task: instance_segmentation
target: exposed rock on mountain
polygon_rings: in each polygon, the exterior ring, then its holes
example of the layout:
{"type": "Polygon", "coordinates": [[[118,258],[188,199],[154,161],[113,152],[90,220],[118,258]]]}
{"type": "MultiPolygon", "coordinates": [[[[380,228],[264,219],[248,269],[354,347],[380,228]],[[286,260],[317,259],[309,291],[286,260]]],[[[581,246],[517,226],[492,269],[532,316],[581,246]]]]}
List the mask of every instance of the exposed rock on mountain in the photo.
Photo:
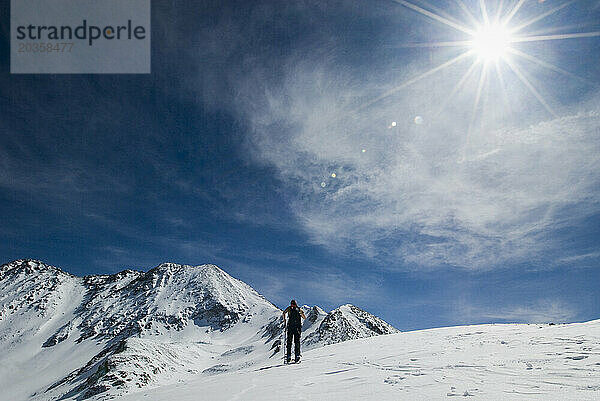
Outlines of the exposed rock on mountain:
{"type": "MultiPolygon", "coordinates": [[[[158,385],[191,375],[212,375],[247,367],[275,356],[280,350],[283,326],[281,311],[248,285],[232,277],[215,265],[192,266],[164,263],[146,272],[125,270],[116,274],[78,277],[66,273],[59,269],[34,260],[19,260],[0,266],[0,342],[3,352],[0,356],[0,383],[13,399],[45,400],[63,398],[104,399],[134,391],[149,385],[158,385]]],[[[351,305],[345,305],[328,314],[318,307],[305,307],[304,337],[306,346],[313,347],[368,336],[396,332],[387,323],[351,305]]]]}
{"type": "Polygon", "coordinates": [[[306,336],[303,342],[306,346],[325,345],[351,340],[386,334],[391,334],[399,332],[398,330],[381,319],[353,305],[348,304],[339,307],[325,316],[322,320],[317,329],[306,336]]]}

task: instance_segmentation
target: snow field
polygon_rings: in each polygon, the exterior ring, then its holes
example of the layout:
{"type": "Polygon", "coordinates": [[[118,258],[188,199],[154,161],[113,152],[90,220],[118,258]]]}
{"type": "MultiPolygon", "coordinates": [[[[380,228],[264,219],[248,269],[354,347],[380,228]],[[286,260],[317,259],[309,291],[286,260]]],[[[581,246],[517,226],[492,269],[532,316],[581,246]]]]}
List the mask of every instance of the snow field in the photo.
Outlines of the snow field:
{"type": "Polygon", "coordinates": [[[128,401],[155,400],[281,400],[444,400],[460,397],[487,400],[600,400],[600,320],[591,322],[553,326],[515,324],[466,326],[416,331],[349,341],[304,352],[302,364],[296,365],[281,365],[278,360],[236,371],[209,376],[203,375],[172,385],[128,395],[121,399],[128,401]]]}

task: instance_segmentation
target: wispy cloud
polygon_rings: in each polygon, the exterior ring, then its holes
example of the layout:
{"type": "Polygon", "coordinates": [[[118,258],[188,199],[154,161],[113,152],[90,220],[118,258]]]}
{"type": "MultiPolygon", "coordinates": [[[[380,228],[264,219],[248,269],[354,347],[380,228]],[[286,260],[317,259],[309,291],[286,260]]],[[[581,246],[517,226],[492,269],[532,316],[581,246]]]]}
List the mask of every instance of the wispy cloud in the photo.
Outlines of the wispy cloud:
{"type": "Polygon", "coordinates": [[[600,258],[600,252],[589,252],[576,255],[560,258],[557,262],[560,264],[571,264],[584,261],[587,262],[595,262],[597,263],[600,258]]]}
{"type": "Polygon", "coordinates": [[[464,324],[466,322],[493,322],[520,323],[547,323],[552,322],[557,323],[572,322],[576,320],[579,312],[573,306],[559,300],[553,299],[539,299],[536,301],[514,305],[510,305],[502,307],[489,307],[475,306],[464,302],[458,301],[451,310],[450,315],[450,320],[464,324]]]}
{"type": "MultiPolygon", "coordinates": [[[[353,2],[334,3],[357,24],[375,19],[381,24],[370,24],[369,35],[345,35],[330,27],[339,22],[319,19],[332,11],[325,2],[306,5],[293,4],[278,11],[281,18],[272,19],[273,10],[260,8],[241,24],[227,14],[197,34],[211,44],[199,50],[198,63],[202,67],[195,86],[206,103],[229,110],[250,126],[245,150],[252,162],[274,167],[287,206],[312,241],[339,253],[355,252],[381,261],[391,268],[418,268],[450,265],[479,270],[528,261],[541,265],[553,262],[562,245],[554,234],[598,211],[598,174],[600,145],[598,99],[584,104],[562,95],[564,79],[548,84],[547,75],[528,65],[519,65],[559,117],[552,117],[519,80],[506,74],[504,82],[510,105],[505,104],[496,81],[482,95],[479,107],[473,107],[479,81],[475,72],[460,90],[454,90],[470,66],[470,61],[460,61],[419,81],[414,78],[454,57],[452,48],[424,54],[396,47],[404,41],[419,41],[412,31],[423,31],[422,21],[399,6],[380,4],[358,10],[353,2]],[[280,26],[288,14],[311,27],[306,39],[276,51],[266,45],[248,54],[249,39],[288,31],[280,26]],[[400,26],[406,37],[394,36],[400,26]]],[[[571,90],[581,82],[569,82],[571,90]]]]}
{"type": "Polygon", "coordinates": [[[348,112],[380,90],[380,83],[356,80],[350,73],[326,60],[295,60],[289,63],[284,81],[271,84],[260,75],[251,77],[251,81],[267,88],[262,90],[244,81],[242,87],[252,95],[252,102],[242,96],[237,99],[238,110],[250,120],[255,134],[249,147],[257,160],[276,167],[281,180],[288,189],[290,207],[314,242],[336,250],[359,252],[403,268],[448,265],[479,269],[525,262],[548,263],[548,250],[558,251],[561,245],[552,237],[559,229],[579,224],[588,216],[598,211],[600,152],[600,116],[596,111],[597,102],[577,105],[579,112],[551,118],[541,109],[526,105],[527,93],[517,88],[511,94],[514,104],[524,109],[512,119],[498,125],[497,113],[483,116],[481,124],[468,135],[465,120],[470,114],[469,99],[458,99],[451,109],[424,124],[416,125],[412,120],[419,107],[426,112],[430,111],[432,99],[444,99],[449,82],[437,81],[417,84],[396,95],[392,100],[353,114],[348,112]]]}
{"type": "Polygon", "coordinates": [[[486,312],[479,314],[482,318],[512,322],[537,323],[560,322],[572,322],[577,315],[575,310],[568,306],[556,301],[546,301],[532,306],[519,306],[498,311],[492,312],[486,312]]]}

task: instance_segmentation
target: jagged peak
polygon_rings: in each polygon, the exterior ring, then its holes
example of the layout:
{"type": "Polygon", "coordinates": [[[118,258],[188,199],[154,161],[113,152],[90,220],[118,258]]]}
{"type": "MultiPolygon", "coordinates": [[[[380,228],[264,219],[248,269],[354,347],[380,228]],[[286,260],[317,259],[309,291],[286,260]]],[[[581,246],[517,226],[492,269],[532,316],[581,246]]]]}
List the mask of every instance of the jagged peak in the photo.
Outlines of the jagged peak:
{"type": "Polygon", "coordinates": [[[364,314],[373,315],[368,312],[352,304],[348,303],[340,306],[330,312],[330,313],[334,313],[338,312],[344,314],[344,313],[357,314],[357,313],[362,314],[364,314]]]}
{"type": "Polygon", "coordinates": [[[327,312],[325,311],[320,307],[316,305],[312,306],[308,305],[302,305],[301,308],[304,311],[308,318],[309,315],[319,316],[320,315],[327,315],[327,312]]]}
{"type": "Polygon", "coordinates": [[[125,283],[119,285],[126,285],[144,276],[146,273],[139,271],[130,269],[126,269],[119,272],[113,274],[107,275],[88,275],[83,278],[85,283],[93,286],[98,285],[102,285],[112,283],[125,283]]]}
{"type": "Polygon", "coordinates": [[[192,265],[184,264],[179,264],[170,262],[166,262],[159,265],[145,273],[146,278],[162,278],[184,276],[188,279],[193,278],[200,280],[206,284],[211,283],[215,285],[226,283],[234,285],[239,285],[248,286],[239,280],[234,278],[217,266],[213,264],[192,265]]]}
{"type": "Polygon", "coordinates": [[[23,272],[27,274],[31,274],[45,272],[49,272],[57,274],[67,275],[71,276],[70,274],[63,271],[59,268],[46,264],[40,260],[30,259],[18,259],[11,262],[4,264],[0,267],[0,279],[4,277],[6,274],[13,273],[23,272]]]}
{"type": "Polygon", "coordinates": [[[225,272],[217,266],[213,264],[204,264],[198,265],[182,264],[171,262],[164,262],[150,270],[170,270],[174,269],[178,270],[183,269],[211,269],[223,272],[225,272]]]}
{"type": "Polygon", "coordinates": [[[150,271],[167,271],[180,269],[185,268],[193,268],[193,266],[192,265],[184,264],[180,264],[172,262],[164,262],[149,270],[150,271]]]}
{"type": "Polygon", "coordinates": [[[167,296],[182,299],[189,299],[190,301],[215,303],[236,311],[245,309],[242,305],[250,305],[266,303],[275,309],[273,305],[249,285],[242,281],[231,276],[226,272],[214,264],[190,265],[165,262],[149,270],[127,284],[125,288],[137,293],[143,293],[147,296],[153,293],[160,293],[162,298],[167,296]]]}
{"type": "Polygon", "coordinates": [[[101,278],[118,277],[123,277],[133,275],[142,275],[145,273],[144,272],[136,270],[130,269],[125,269],[116,273],[108,274],[99,274],[85,275],[84,278],[93,277],[101,278]]]}
{"type": "Polygon", "coordinates": [[[382,319],[356,306],[352,304],[344,304],[330,312],[330,316],[332,314],[341,313],[342,315],[346,314],[350,314],[356,316],[360,318],[365,316],[372,317],[388,325],[390,325],[382,319]]]}
{"type": "Polygon", "coordinates": [[[229,274],[217,266],[213,264],[192,265],[186,264],[179,264],[171,262],[164,262],[148,271],[149,274],[168,275],[177,273],[200,274],[215,274],[224,278],[233,279],[229,274]]]}
{"type": "Polygon", "coordinates": [[[322,321],[317,329],[306,337],[304,341],[304,345],[311,346],[318,344],[332,344],[348,340],[374,336],[375,335],[390,334],[398,332],[398,330],[383,320],[351,304],[344,304],[330,312],[322,321]]]}
{"type": "Polygon", "coordinates": [[[6,263],[1,266],[2,270],[8,270],[18,268],[23,268],[30,267],[32,268],[40,266],[46,266],[46,264],[39,260],[31,259],[17,259],[10,262],[6,263]]]}
{"type": "Polygon", "coordinates": [[[119,276],[123,276],[136,275],[143,274],[143,272],[131,269],[124,269],[114,274],[114,275],[119,276]]]}

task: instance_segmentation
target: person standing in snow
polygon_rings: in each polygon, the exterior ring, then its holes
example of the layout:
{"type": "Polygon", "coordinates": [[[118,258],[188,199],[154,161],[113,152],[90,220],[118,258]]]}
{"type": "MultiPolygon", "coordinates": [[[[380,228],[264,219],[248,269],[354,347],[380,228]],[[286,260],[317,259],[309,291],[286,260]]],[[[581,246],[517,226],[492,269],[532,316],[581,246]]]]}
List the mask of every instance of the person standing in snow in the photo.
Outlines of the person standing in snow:
{"type": "Polygon", "coordinates": [[[284,326],[286,323],[286,314],[288,314],[286,352],[286,362],[290,363],[291,355],[291,344],[293,338],[294,344],[295,358],[295,362],[300,361],[300,339],[302,324],[301,318],[306,319],[304,312],[297,306],[296,301],[292,299],[289,306],[283,311],[284,326]]]}

